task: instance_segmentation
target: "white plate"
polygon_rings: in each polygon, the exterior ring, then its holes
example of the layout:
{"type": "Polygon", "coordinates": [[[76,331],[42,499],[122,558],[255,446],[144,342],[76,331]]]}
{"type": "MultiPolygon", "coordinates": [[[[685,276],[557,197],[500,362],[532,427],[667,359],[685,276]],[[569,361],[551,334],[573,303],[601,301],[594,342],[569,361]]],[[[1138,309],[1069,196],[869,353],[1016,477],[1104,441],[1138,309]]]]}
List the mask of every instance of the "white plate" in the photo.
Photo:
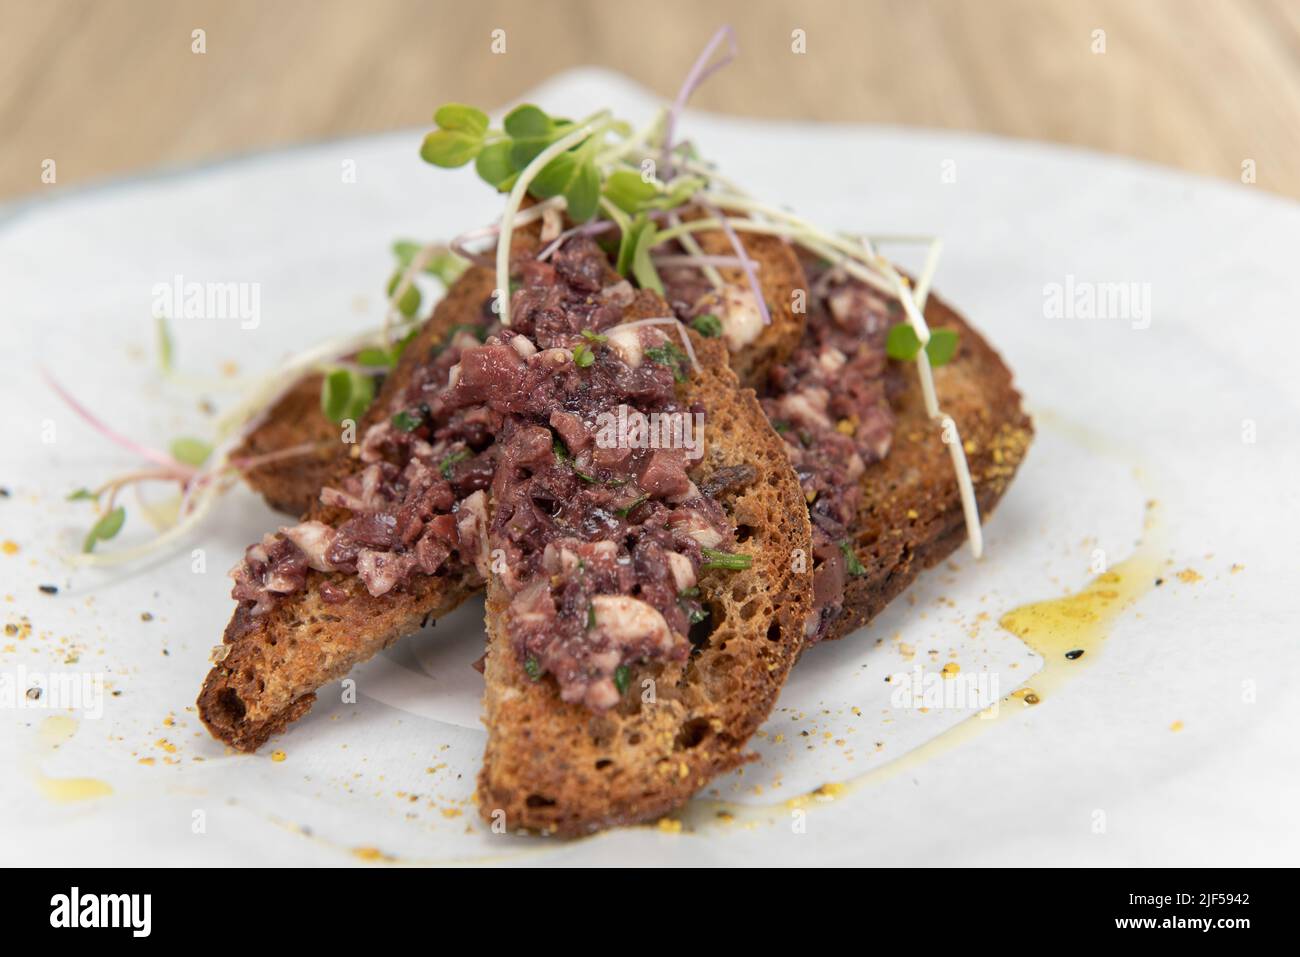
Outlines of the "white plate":
{"type": "MultiPolygon", "coordinates": [[[[201,730],[191,705],[231,607],[224,571],[277,518],[247,491],[229,497],[210,526],[180,550],[125,573],[73,571],[58,558],[85,530],[88,509],[62,497],[134,464],[75,419],[36,375],[42,364],[116,426],[155,445],[206,428],[196,395],[159,382],[152,359],[152,287],[174,279],[259,283],[261,322],[175,321],[178,363],[196,376],[220,378],[223,362],[253,373],[308,341],[378,322],[392,239],[441,237],[491,220],[499,202],[467,172],[439,173],[417,159],[418,131],[317,145],[60,195],[0,212],[0,288],[5,289],[4,433],[0,535],[21,550],[0,556],[6,624],[29,615],[32,634],[0,636],[0,680],[21,684],[20,668],[106,678],[102,715],[12,707],[0,713],[0,816],[0,860],[6,863],[343,864],[384,856],[409,863],[487,860],[642,863],[1114,864],[1295,862],[1297,786],[1297,489],[1296,267],[1300,207],[1242,185],[1214,182],[1122,160],[1032,144],[915,130],[760,123],[690,114],[682,128],[736,180],[829,225],[887,233],[941,233],[947,246],[936,284],[1005,354],[1039,420],[1039,439],[988,530],[988,557],[931,572],[865,632],[804,657],[757,745],[764,758],[712,790],[751,808],[728,823],[697,801],[681,834],[630,828],[572,844],[492,835],[478,823],[471,797],[484,734],[476,722],[481,618],[473,605],[359,671],[355,705],[328,688],[311,714],[258,756],[228,755],[201,730]],[[1160,501],[1156,549],[1166,581],[1119,619],[1100,655],[1041,703],[896,761],[972,712],[891,708],[887,674],[957,660],[965,674],[998,675],[1003,695],[1032,675],[1042,660],[996,624],[1003,611],[1085,585],[1096,548],[1116,562],[1136,547],[1146,498],[1160,501]],[[1150,319],[1047,319],[1045,286],[1135,281],[1150,291],[1150,319]],[[786,799],[879,768],[833,800],[791,809],[786,799]]],[[[601,104],[639,121],[656,105],[645,93],[614,74],[582,70],[553,79],[529,99],[571,116],[601,104]]]]}

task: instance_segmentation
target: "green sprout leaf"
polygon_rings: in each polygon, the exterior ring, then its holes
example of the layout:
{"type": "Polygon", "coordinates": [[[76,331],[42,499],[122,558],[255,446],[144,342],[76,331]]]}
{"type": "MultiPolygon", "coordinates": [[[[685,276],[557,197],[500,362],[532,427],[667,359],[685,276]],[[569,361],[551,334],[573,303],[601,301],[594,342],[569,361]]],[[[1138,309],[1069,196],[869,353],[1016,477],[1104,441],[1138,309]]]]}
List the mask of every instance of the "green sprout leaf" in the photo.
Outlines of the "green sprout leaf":
{"type": "Polygon", "coordinates": [[[566,152],[554,158],[538,173],[529,186],[529,193],[540,199],[545,199],[558,195],[564,195],[567,205],[567,213],[570,219],[577,223],[588,221],[598,208],[600,193],[600,176],[590,156],[566,152]]]}
{"type": "Polygon", "coordinates": [[[83,544],[83,551],[87,553],[92,552],[97,542],[109,540],[116,536],[123,526],[125,518],[125,511],[122,506],[118,506],[100,518],[87,535],[83,544]]]}
{"type": "MultiPolygon", "coordinates": [[[[891,327],[886,339],[886,351],[890,358],[902,361],[909,361],[915,359],[920,350],[920,342],[914,329],[907,321],[891,327]]],[[[958,341],[958,333],[950,328],[932,330],[929,342],[926,347],[926,352],[932,366],[942,366],[951,360],[956,352],[958,341]]]]}
{"type": "Polygon", "coordinates": [[[707,338],[715,338],[720,336],[722,332],[722,324],[716,315],[709,313],[695,317],[690,324],[698,333],[707,338]]]}
{"type": "Polygon", "coordinates": [[[920,343],[914,328],[908,323],[904,322],[891,327],[887,335],[886,346],[887,355],[891,358],[901,361],[909,361],[915,358],[920,348],[920,343]]]}
{"type": "Polygon", "coordinates": [[[425,161],[442,168],[458,168],[475,159],[483,145],[482,137],[461,131],[440,129],[426,135],[421,147],[420,154],[425,161]]]}
{"type": "MultiPolygon", "coordinates": [[[[469,267],[469,262],[448,249],[434,255],[422,270],[427,274],[434,276],[445,286],[450,286],[469,267]]],[[[422,244],[409,240],[399,240],[394,243],[393,250],[398,262],[399,272],[405,272],[422,249],[422,244]]]]}
{"type": "Polygon", "coordinates": [[[173,458],[185,464],[197,467],[202,465],[212,454],[213,449],[210,444],[199,439],[188,437],[176,438],[171,444],[170,451],[173,458]]]}
{"type": "Polygon", "coordinates": [[[78,489],[71,493],[66,498],[67,501],[77,501],[88,500],[92,501],[97,498],[89,489],[83,487],[78,489]]]}
{"type": "Polygon", "coordinates": [[[348,419],[359,420],[374,399],[374,385],[372,377],[346,369],[336,369],[325,376],[322,385],[321,401],[322,411],[332,422],[339,424],[348,419]]]}
{"type": "Polygon", "coordinates": [[[482,179],[500,191],[505,192],[512,187],[518,171],[511,161],[512,144],[509,139],[486,145],[478,155],[475,161],[476,172],[482,179]]]}
{"type": "Polygon", "coordinates": [[[946,364],[956,355],[959,337],[956,330],[944,328],[932,330],[930,339],[926,347],[926,351],[932,366],[938,367],[946,364]]]}
{"type": "Polygon", "coordinates": [[[595,361],[595,356],[590,346],[581,343],[574,347],[573,353],[575,365],[579,368],[586,368],[591,366],[595,361]]]}
{"type": "Polygon", "coordinates": [[[604,186],[604,194],[610,201],[629,214],[634,215],[644,210],[646,204],[655,199],[660,194],[654,182],[646,182],[639,173],[629,170],[616,170],[607,177],[604,186]]]}
{"type": "MultiPolygon", "coordinates": [[[[406,317],[412,317],[419,311],[421,300],[421,293],[413,281],[402,296],[398,303],[398,309],[406,317]]],[[[401,280],[403,270],[399,269],[392,274],[387,286],[387,295],[391,297],[394,293],[401,280]]]]}
{"type": "Polygon", "coordinates": [[[481,138],[487,133],[489,121],[487,115],[476,108],[462,104],[450,103],[442,106],[435,112],[434,121],[441,129],[461,132],[481,138]]]}
{"type": "Polygon", "coordinates": [[[166,316],[155,316],[159,364],[163,373],[168,374],[173,371],[174,353],[173,341],[166,316]]]}
{"type": "Polygon", "coordinates": [[[395,356],[390,351],[376,347],[367,347],[357,353],[356,361],[363,366],[379,368],[391,367],[395,362],[395,356]]]}

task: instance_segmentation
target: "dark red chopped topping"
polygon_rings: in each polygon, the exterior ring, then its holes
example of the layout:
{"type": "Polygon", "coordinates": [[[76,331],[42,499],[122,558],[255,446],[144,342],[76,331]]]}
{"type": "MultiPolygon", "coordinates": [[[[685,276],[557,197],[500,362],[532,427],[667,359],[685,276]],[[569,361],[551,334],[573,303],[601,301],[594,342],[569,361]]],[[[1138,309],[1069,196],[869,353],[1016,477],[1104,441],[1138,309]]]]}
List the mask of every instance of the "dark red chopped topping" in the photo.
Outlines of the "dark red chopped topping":
{"type": "Polygon", "coordinates": [[[803,342],[785,365],[773,369],[761,404],[784,441],[807,501],[813,530],[814,574],[814,608],[806,627],[806,639],[818,641],[841,610],[850,568],[843,549],[852,547],[852,529],[860,499],[860,478],[867,465],[883,458],[888,453],[895,423],[889,400],[900,384],[897,367],[886,358],[885,341],[896,303],[857,280],[826,270],[825,266],[808,260],[805,264],[812,293],[803,342]]]}
{"type": "MultiPolygon", "coordinates": [[[[673,367],[639,358],[673,344],[663,326],[644,326],[619,335],[636,337],[631,343],[601,338],[601,332],[620,322],[633,295],[592,240],[578,236],[560,248],[551,263],[524,262],[511,305],[512,327],[491,326],[484,341],[465,331],[417,370],[410,385],[361,440],[362,470],[322,494],[322,501],[352,513],[335,528],[309,521],[255,545],[235,572],[235,598],[254,603],[254,614],[267,609],[274,596],[303,588],[309,570],[355,572],[373,596],[401,589],[411,576],[474,569],[482,578],[495,571],[512,599],[504,621],[515,650],[536,678],[553,674],[563,698],[603,710],[617,704],[631,666],[643,661],[682,661],[689,654],[689,628],[705,617],[695,588],[704,548],[731,548],[733,531],[720,505],[691,482],[687,470],[702,451],[702,410],[679,404],[673,367]],[[677,427],[623,431],[628,421],[677,427]],[[587,353],[580,364],[573,359],[579,345],[587,353]]],[[[732,491],[754,480],[752,468],[720,475],[712,491],[732,491]]],[[[329,582],[327,601],[340,601],[347,591],[329,582]]]]}

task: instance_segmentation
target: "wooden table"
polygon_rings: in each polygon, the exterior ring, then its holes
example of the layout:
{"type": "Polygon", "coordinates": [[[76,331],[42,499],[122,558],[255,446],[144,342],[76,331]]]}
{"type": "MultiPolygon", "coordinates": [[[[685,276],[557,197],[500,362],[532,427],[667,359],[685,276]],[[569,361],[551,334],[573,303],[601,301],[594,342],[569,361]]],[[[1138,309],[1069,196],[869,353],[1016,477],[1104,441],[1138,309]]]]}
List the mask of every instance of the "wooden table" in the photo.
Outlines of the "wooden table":
{"type": "Polygon", "coordinates": [[[708,35],[723,21],[737,26],[742,56],[701,90],[692,103],[706,109],[758,116],[895,123],[954,128],[1069,143],[1128,155],[1241,182],[1243,165],[1253,161],[1257,187],[1300,197],[1300,0],[952,0],[777,3],[754,0],[705,3],[701,0],[518,2],[384,0],[255,2],[250,0],[0,0],[0,200],[151,167],[174,165],[305,140],[428,123],[434,105],[452,99],[493,107],[518,96],[549,74],[584,62],[614,67],[670,97],[708,35]],[[491,53],[492,31],[505,30],[506,53],[491,53]],[[791,51],[795,30],[805,31],[806,53],[791,51]],[[204,30],[206,53],[193,52],[195,30],[204,30]],[[56,182],[42,183],[50,159],[55,161],[56,182]]]}

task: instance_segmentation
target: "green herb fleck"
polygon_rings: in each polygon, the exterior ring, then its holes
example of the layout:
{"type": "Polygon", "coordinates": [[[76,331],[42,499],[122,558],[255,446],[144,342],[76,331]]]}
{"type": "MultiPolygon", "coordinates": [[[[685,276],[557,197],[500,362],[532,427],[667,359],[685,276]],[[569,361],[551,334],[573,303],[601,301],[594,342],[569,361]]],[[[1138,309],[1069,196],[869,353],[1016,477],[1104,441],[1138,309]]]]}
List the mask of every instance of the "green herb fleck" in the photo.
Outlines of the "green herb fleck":
{"type": "Polygon", "coordinates": [[[687,381],[688,377],[685,371],[688,359],[684,352],[673,343],[663,343],[663,344],[646,349],[644,353],[645,357],[658,364],[667,366],[672,370],[675,381],[680,382],[687,381]]]}
{"type": "Polygon", "coordinates": [[[866,574],[866,570],[858,558],[851,541],[845,540],[840,542],[838,546],[845,559],[848,571],[853,576],[860,576],[866,574]]]}
{"type": "Polygon", "coordinates": [[[713,569],[742,570],[750,568],[753,560],[752,555],[740,553],[733,553],[702,547],[701,552],[706,561],[701,565],[701,569],[713,569]]]}
{"type": "Polygon", "coordinates": [[[596,624],[596,614],[594,602],[589,604],[588,609],[586,626],[588,630],[595,628],[596,624]]]}
{"type": "Polygon", "coordinates": [[[534,681],[539,680],[542,674],[541,664],[535,656],[528,656],[524,662],[524,669],[529,678],[534,681]]]}
{"type": "Polygon", "coordinates": [[[625,665],[620,665],[614,670],[613,680],[620,694],[624,693],[629,685],[630,675],[630,669],[625,665]]]}
{"type": "Polygon", "coordinates": [[[642,494],[627,505],[616,510],[617,515],[625,518],[635,509],[648,500],[648,494],[642,494]]]}
{"type": "Polygon", "coordinates": [[[395,414],[391,419],[392,425],[401,432],[409,433],[420,427],[423,421],[423,417],[417,413],[406,410],[402,410],[395,414]]]}
{"type": "Polygon", "coordinates": [[[691,325],[699,334],[708,338],[715,338],[720,336],[722,332],[722,325],[717,316],[711,313],[707,313],[696,317],[692,320],[691,325]]]}
{"type": "Polygon", "coordinates": [[[439,466],[439,471],[445,479],[450,480],[453,466],[460,462],[469,458],[471,453],[467,450],[463,449],[450,454],[443,459],[439,466]]]}

